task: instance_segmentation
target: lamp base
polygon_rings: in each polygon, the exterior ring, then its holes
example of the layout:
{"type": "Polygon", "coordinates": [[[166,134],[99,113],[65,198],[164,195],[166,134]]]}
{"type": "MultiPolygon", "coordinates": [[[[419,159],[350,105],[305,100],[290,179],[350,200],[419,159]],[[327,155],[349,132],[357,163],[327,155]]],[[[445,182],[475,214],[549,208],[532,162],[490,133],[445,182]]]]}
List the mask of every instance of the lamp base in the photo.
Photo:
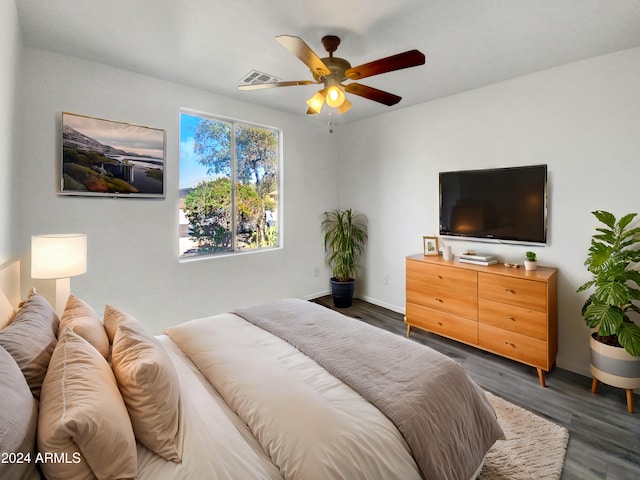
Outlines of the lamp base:
{"type": "Polygon", "coordinates": [[[70,292],[70,277],[52,280],[36,279],[32,279],[32,282],[37,291],[47,299],[55,311],[58,317],[61,318],[65,308],[70,292]]]}
{"type": "Polygon", "coordinates": [[[61,318],[66,306],[66,304],[70,294],[70,278],[66,278],[56,279],[55,282],[55,311],[59,318],[61,318]]]}

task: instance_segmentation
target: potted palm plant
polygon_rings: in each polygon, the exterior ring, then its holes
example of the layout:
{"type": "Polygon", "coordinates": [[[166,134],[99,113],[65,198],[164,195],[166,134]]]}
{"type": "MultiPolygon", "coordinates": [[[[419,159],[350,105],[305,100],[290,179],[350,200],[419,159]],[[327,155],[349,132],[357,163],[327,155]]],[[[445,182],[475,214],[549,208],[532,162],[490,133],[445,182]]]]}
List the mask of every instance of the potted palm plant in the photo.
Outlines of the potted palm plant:
{"type": "Polygon", "coordinates": [[[599,210],[591,213],[604,225],[596,228],[597,233],[593,235],[585,264],[593,278],[578,288],[578,293],[595,288],[582,307],[582,314],[587,325],[595,330],[590,337],[591,355],[590,369],[594,378],[592,389],[594,394],[599,381],[614,386],[627,389],[627,400],[629,411],[633,411],[633,388],[640,388],[640,327],[631,319],[629,315],[640,314],[640,309],[635,302],[640,300],[640,272],[635,264],[640,261],[640,228],[630,225],[637,214],[631,213],[623,216],[618,220],[609,212],[599,210]]]}
{"type": "Polygon", "coordinates": [[[327,263],[332,270],[331,289],[335,308],[346,308],[352,306],[356,273],[359,267],[359,259],[364,250],[368,238],[367,233],[367,216],[349,209],[345,210],[335,210],[325,212],[321,227],[324,234],[324,242],[327,263]]]}

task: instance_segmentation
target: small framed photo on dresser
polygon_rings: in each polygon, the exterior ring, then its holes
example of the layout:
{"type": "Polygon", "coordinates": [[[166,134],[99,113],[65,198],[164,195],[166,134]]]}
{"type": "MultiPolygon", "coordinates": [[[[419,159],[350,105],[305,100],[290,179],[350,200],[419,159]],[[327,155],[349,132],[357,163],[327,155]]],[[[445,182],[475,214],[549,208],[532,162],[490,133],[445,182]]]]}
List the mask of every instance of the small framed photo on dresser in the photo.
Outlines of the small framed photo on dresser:
{"type": "Polygon", "coordinates": [[[438,241],[438,236],[423,236],[423,240],[424,254],[426,256],[437,255],[439,254],[438,241]]]}

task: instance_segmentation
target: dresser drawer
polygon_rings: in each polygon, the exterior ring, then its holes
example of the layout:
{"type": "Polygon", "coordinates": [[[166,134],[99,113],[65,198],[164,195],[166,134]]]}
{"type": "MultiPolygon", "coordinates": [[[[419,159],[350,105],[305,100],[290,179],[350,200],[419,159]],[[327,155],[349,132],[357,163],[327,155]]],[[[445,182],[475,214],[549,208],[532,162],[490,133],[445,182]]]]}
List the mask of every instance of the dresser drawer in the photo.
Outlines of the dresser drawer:
{"type": "Polygon", "coordinates": [[[478,343],[480,347],[487,350],[498,354],[548,371],[550,367],[547,360],[547,342],[507,330],[480,323],[478,326],[478,343]]]}
{"type": "Polygon", "coordinates": [[[492,274],[482,273],[478,273],[478,296],[481,298],[523,307],[542,312],[547,312],[547,287],[546,283],[542,282],[492,274]]]}
{"type": "Polygon", "coordinates": [[[413,290],[417,292],[427,292],[431,289],[437,289],[440,291],[453,292],[457,295],[462,295],[477,296],[477,272],[451,267],[431,264],[415,261],[407,260],[406,265],[407,290],[413,290]]]}
{"type": "Polygon", "coordinates": [[[406,322],[420,328],[473,345],[477,345],[478,341],[478,323],[468,319],[459,317],[411,303],[406,303],[406,322]]]}
{"type": "Polygon", "coordinates": [[[476,322],[478,318],[477,297],[473,297],[464,295],[458,295],[454,292],[446,293],[443,289],[435,288],[428,288],[423,291],[419,292],[407,289],[406,296],[407,303],[412,303],[457,316],[467,318],[476,322]]]}
{"type": "Polygon", "coordinates": [[[543,312],[529,309],[509,304],[480,299],[479,303],[478,318],[479,322],[519,333],[546,341],[548,337],[547,315],[543,312]]]}

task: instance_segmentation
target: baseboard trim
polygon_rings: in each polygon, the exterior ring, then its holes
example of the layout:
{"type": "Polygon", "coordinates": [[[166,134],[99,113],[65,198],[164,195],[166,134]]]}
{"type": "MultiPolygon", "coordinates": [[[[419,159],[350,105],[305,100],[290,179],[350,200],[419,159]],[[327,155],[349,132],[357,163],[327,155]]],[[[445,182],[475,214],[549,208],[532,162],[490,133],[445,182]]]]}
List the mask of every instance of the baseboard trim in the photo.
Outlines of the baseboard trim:
{"type": "Polygon", "coordinates": [[[367,302],[386,309],[405,315],[406,311],[405,307],[401,307],[384,302],[372,297],[366,296],[359,296],[356,297],[367,302]]]}
{"type": "MultiPolygon", "coordinates": [[[[404,315],[406,311],[404,307],[401,307],[384,302],[372,297],[357,295],[354,297],[372,304],[404,315]]],[[[313,300],[320,297],[331,295],[330,289],[313,294],[307,295],[301,298],[305,300],[313,300]]]]}
{"type": "Polygon", "coordinates": [[[329,289],[322,291],[312,294],[307,295],[302,297],[302,299],[307,300],[311,300],[331,294],[331,292],[329,289]]]}

